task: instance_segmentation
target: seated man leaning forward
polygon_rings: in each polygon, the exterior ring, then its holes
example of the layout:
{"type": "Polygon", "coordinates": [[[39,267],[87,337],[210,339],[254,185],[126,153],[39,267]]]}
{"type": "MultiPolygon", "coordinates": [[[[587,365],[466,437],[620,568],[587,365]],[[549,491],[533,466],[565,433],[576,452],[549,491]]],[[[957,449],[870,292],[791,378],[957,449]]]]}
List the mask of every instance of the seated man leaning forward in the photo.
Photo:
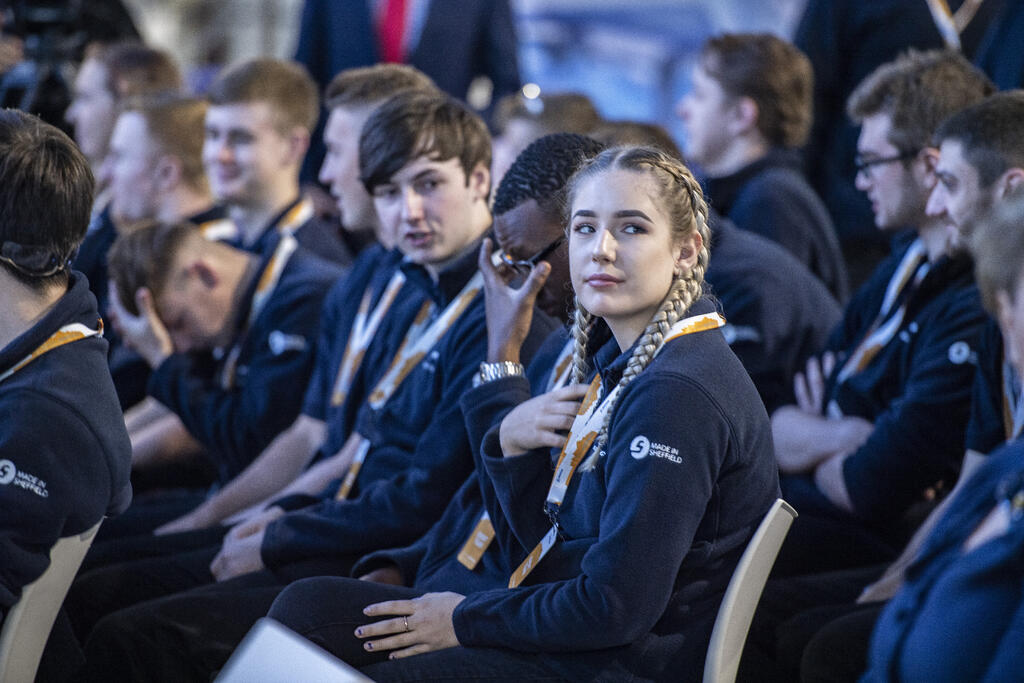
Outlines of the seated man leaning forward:
{"type": "MultiPolygon", "coordinates": [[[[234,477],[297,415],[312,368],[321,302],[341,270],[303,249],[291,235],[282,235],[275,249],[262,256],[206,239],[194,224],[152,224],[118,239],[110,258],[119,322],[126,340],[155,369],[147,387],[151,396],[172,411],[212,463],[222,483],[234,477]],[[199,351],[221,350],[217,361],[199,351]]],[[[161,451],[167,460],[181,458],[181,453],[169,445],[161,451]]],[[[159,523],[185,510],[165,511],[169,517],[152,521],[159,523]]]]}
{"type": "Polygon", "coordinates": [[[15,110],[0,111],[0,281],[0,432],[0,625],[26,586],[47,570],[50,547],[61,537],[82,533],[106,516],[124,511],[132,495],[129,480],[130,447],[106,360],[107,346],[93,296],[83,275],[71,272],[68,265],[87,228],[94,183],[87,161],[67,136],[36,118],[15,110]]]}

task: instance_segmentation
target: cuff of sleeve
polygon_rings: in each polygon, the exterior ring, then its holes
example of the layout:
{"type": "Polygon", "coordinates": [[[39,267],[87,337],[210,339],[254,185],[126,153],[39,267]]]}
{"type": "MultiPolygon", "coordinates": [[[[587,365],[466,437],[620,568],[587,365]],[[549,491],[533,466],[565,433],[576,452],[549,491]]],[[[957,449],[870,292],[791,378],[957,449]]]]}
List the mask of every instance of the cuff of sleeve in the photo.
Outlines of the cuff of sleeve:
{"type": "Polygon", "coordinates": [[[350,575],[357,578],[367,573],[383,567],[392,566],[397,566],[401,574],[404,585],[411,585],[415,574],[415,567],[411,567],[405,560],[407,555],[402,549],[390,549],[374,552],[361,558],[353,565],[350,575]]]}
{"type": "Polygon", "coordinates": [[[307,494],[298,493],[285,496],[273,501],[266,507],[280,507],[287,512],[304,508],[314,504],[321,499],[307,494]]]}

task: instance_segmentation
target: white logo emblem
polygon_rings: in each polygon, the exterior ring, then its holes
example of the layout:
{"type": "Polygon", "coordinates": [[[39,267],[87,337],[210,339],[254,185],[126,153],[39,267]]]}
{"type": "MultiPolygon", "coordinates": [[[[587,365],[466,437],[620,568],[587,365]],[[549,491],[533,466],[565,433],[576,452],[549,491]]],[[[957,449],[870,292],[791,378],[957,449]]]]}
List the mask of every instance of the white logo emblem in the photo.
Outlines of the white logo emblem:
{"type": "Polygon", "coordinates": [[[0,460],[0,484],[5,485],[10,484],[15,478],[17,471],[13,462],[9,460],[0,460]]]}
{"type": "Polygon", "coordinates": [[[641,435],[635,437],[632,441],[630,447],[631,455],[636,459],[642,459],[647,456],[650,448],[650,440],[646,437],[641,435]]]}
{"type": "Polygon", "coordinates": [[[968,361],[971,355],[971,350],[968,344],[964,341],[957,341],[950,346],[948,352],[948,357],[951,363],[958,365],[968,361]]]}

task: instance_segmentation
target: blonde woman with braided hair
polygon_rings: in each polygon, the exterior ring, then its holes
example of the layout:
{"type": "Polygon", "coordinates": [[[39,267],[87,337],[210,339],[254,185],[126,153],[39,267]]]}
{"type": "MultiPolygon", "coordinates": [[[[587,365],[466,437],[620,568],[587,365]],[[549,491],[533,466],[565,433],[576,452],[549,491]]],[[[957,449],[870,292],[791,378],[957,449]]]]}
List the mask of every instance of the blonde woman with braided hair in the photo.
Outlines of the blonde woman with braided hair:
{"type": "MultiPolygon", "coordinates": [[[[699,680],[714,618],[733,569],[758,523],[779,493],[768,418],[755,387],[718,328],[725,322],[702,286],[709,258],[706,204],[698,184],[682,163],[650,148],[608,149],[583,166],[569,183],[567,223],[569,267],[576,298],[572,384],[520,402],[483,440],[477,468],[490,529],[488,543],[496,546],[508,571],[508,585],[468,593],[433,592],[371,605],[362,613],[337,619],[313,632],[288,619],[306,636],[359,667],[374,680],[606,680],[673,681],[699,680]]],[[[292,612],[318,608],[295,591],[292,612]]],[[[286,616],[285,592],[271,611],[272,618],[286,616]]]]}

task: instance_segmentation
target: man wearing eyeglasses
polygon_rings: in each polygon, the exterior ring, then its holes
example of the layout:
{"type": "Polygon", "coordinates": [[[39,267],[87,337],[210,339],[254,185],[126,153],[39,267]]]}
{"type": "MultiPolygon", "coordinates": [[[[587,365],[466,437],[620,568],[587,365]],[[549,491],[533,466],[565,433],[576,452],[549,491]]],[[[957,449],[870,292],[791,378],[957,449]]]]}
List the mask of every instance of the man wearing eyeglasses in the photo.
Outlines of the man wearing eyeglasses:
{"type": "Polygon", "coordinates": [[[956,252],[953,230],[948,221],[926,215],[927,198],[936,181],[934,170],[939,151],[931,146],[931,137],[943,118],[991,93],[991,82],[955,52],[910,52],[876,70],[857,87],[848,103],[849,116],[863,125],[858,144],[857,187],[870,198],[877,228],[888,232],[908,228],[911,234],[852,299],[826,347],[794,380],[797,405],[785,406],[772,414],[773,430],[784,495],[801,513],[780,558],[780,573],[808,573],[890,560],[904,541],[903,516],[935,486],[956,476],[968,415],[978,333],[984,318],[968,258],[956,252]]]}

